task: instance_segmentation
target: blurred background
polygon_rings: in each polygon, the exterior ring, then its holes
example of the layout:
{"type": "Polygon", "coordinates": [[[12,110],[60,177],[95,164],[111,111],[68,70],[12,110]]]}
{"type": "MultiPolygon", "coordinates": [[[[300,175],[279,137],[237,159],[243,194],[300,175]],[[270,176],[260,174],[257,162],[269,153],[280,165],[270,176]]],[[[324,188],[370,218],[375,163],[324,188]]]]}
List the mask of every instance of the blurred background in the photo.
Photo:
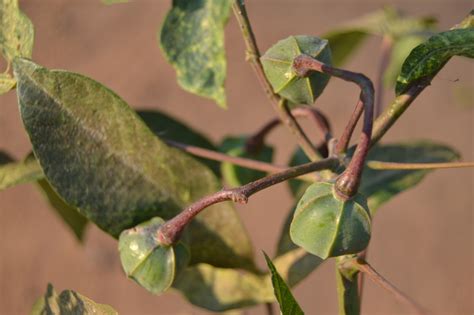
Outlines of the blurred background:
{"type": "MultiPolygon", "coordinates": [[[[157,32],[172,1],[161,0],[136,0],[131,3],[105,6],[98,0],[24,0],[19,3],[36,28],[33,60],[49,68],[59,68],[81,73],[100,81],[118,93],[134,108],[158,109],[176,117],[218,142],[224,135],[252,133],[274,114],[251,69],[244,59],[244,46],[238,26],[232,16],[226,29],[228,72],[226,84],[229,109],[221,110],[212,102],[185,92],[176,84],[174,71],[164,58],[157,43],[157,32]]],[[[48,205],[34,185],[24,185],[0,192],[0,314],[26,314],[50,281],[59,291],[69,287],[101,303],[110,304],[122,314],[210,314],[190,305],[175,291],[156,298],[125,277],[120,265],[116,241],[93,226],[88,227],[84,244],[80,244],[48,205]]],[[[436,170],[419,185],[383,206],[375,220],[369,260],[378,271],[406,293],[436,314],[473,314],[473,242],[473,170],[436,170]]],[[[472,90],[474,82],[474,64],[466,59],[454,57],[384,139],[385,144],[401,140],[430,139],[449,144],[458,149],[465,161],[474,160],[473,139],[473,99],[468,100],[469,106],[455,98],[456,90],[464,89],[472,90]]],[[[298,34],[320,35],[346,21],[389,4],[383,1],[315,0],[248,0],[248,9],[260,47],[263,52],[279,39],[298,34]]],[[[292,204],[286,185],[277,185],[251,198],[249,204],[238,209],[253,239],[259,263],[263,267],[260,249],[273,255],[281,225],[292,204]]],[[[334,265],[330,260],[295,288],[294,293],[308,314],[337,314],[334,265]]],[[[459,0],[396,0],[389,3],[413,16],[432,15],[439,20],[439,30],[447,29],[461,20],[472,8],[474,2],[459,0]]],[[[20,122],[15,92],[0,97],[0,148],[20,159],[32,149],[20,122]]],[[[317,104],[331,119],[335,134],[339,135],[355,104],[359,92],[355,86],[333,79],[317,104]]],[[[384,290],[367,280],[362,309],[363,314],[409,314],[409,310],[384,290]]],[[[374,80],[379,62],[380,39],[371,38],[346,65],[347,69],[363,72],[374,80]]],[[[268,138],[276,148],[276,163],[285,164],[295,147],[292,137],[281,127],[268,138]]],[[[254,307],[244,313],[263,314],[264,307],[254,307]]],[[[386,90],[385,105],[393,98],[393,90],[386,90]]]]}

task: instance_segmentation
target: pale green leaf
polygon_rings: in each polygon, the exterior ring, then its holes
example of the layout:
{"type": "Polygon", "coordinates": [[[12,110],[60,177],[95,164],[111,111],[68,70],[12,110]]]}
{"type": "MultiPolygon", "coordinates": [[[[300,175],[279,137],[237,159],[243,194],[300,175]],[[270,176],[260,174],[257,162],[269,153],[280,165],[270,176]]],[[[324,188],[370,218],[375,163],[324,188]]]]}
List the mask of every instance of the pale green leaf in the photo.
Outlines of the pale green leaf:
{"type": "Polygon", "coordinates": [[[58,295],[51,284],[48,284],[47,290],[44,296],[36,301],[31,311],[30,315],[118,315],[118,312],[108,305],[97,303],[86,297],[72,290],[64,290],[58,295]]]}
{"type": "Polygon", "coordinates": [[[337,66],[343,65],[348,59],[361,45],[370,35],[382,36],[388,36],[395,42],[404,37],[415,35],[422,36],[431,30],[436,21],[431,17],[422,17],[418,18],[407,16],[391,7],[386,8],[375,11],[343,24],[337,28],[321,36],[321,37],[329,40],[333,59],[333,64],[337,66]]]}
{"type": "Polygon", "coordinates": [[[8,73],[0,73],[0,95],[4,94],[8,92],[13,89],[16,85],[16,80],[11,77],[8,73]]]}
{"type": "MultiPolygon", "coordinates": [[[[90,78],[64,71],[50,71],[24,59],[15,59],[14,70],[18,83],[18,93],[21,116],[33,146],[33,150],[50,184],[66,202],[75,208],[105,231],[116,237],[124,230],[156,216],[168,219],[174,216],[192,202],[221,188],[220,184],[212,171],[183,152],[169,147],[153,134],[131,108],[116,94],[90,78]]],[[[199,214],[189,228],[191,257],[191,263],[206,262],[217,266],[253,268],[253,255],[250,241],[232,204],[228,202],[216,205],[199,214]]]]}
{"type": "Polygon", "coordinates": [[[161,47],[167,59],[176,70],[178,82],[182,88],[188,91],[215,100],[222,107],[226,108],[226,99],[224,85],[226,73],[226,64],[224,44],[224,28],[227,21],[231,4],[230,0],[173,0],[172,8],[168,13],[159,35],[161,47]]]}
{"type": "Polygon", "coordinates": [[[18,0],[2,0],[0,3],[0,49],[7,62],[10,63],[16,57],[25,57],[30,58],[32,54],[34,35],[34,29],[32,24],[26,15],[23,14],[19,8],[18,0]]]}
{"type": "Polygon", "coordinates": [[[10,161],[9,163],[3,164],[0,163],[0,191],[16,185],[18,185],[33,182],[40,179],[44,177],[43,172],[39,164],[34,157],[35,156],[30,155],[25,160],[17,162],[10,161]]]}
{"type": "Polygon", "coordinates": [[[304,313],[291,292],[288,286],[280,275],[269,257],[264,253],[265,258],[269,269],[271,273],[272,284],[274,289],[274,293],[279,304],[282,315],[300,315],[304,314],[304,313]]]}
{"type": "Polygon", "coordinates": [[[431,37],[425,42],[413,49],[403,64],[401,72],[397,79],[396,90],[397,95],[402,94],[412,84],[422,79],[435,75],[449,60],[452,56],[461,56],[474,58],[474,28],[469,28],[465,29],[455,29],[437,34],[431,37]]]}

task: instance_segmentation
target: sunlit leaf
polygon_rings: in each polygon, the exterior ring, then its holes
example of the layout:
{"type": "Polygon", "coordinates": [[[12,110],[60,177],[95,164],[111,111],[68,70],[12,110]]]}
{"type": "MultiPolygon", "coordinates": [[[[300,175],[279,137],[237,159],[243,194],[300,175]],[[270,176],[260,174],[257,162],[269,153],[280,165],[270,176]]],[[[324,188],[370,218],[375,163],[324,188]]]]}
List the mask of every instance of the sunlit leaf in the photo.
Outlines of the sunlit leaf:
{"type": "Polygon", "coordinates": [[[0,191],[16,185],[18,185],[33,182],[40,179],[44,177],[43,172],[39,164],[34,157],[35,156],[30,155],[25,160],[16,162],[12,160],[8,163],[4,164],[0,163],[0,191]]]}
{"type": "Polygon", "coordinates": [[[126,3],[130,1],[128,0],[101,0],[102,3],[106,5],[110,5],[120,3],[126,3]]]}
{"type": "Polygon", "coordinates": [[[0,3],[0,49],[7,62],[10,63],[16,57],[31,57],[34,37],[34,29],[32,24],[26,15],[23,14],[19,8],[18,0],[2,0],[0,3]]]}
{"type": "Polygon", "coordinates": [[[224,87],[226,72],[226,63],[224,45],[224,28],[228,18],[231,2],[227,0],[173,0],[171,9],[168,13],[159,35],[162,49],[166,57],[176,70],[178,82],[182,88],[188,91],[215,100],[222,107],[226,107],[226,99],[224,87]]]}
{"type": "MultiPolygon", "coordinates": [[[[357,50],[370,35],[383,36],[389,36],[394,43],[406,36],[412,36],[414,35],[423,36],[431,31],[435,21],[432,17],[421,17],[419,18],[407,16],[391,7],[386,8],[375,11],[343,24],[337,28],[321,36],[321,37],[329,40],[333,58],[333,64],[337,66],[343,65],[357,50]]],[[[399,71],[401,62],[396,70],[399,71]]],[[[392,64],[396,61],[391,61],[392,64]]]]}
{"type": "MultiPolygon", "coordinates": [[[[97,82],[80,75],[64,71],[48,70],[24,59],[15,59],[14,68],[18,83],[18,92],[21,116],[32,143],[34,152],[49,182],[62,198],[105,231],[116,237],[123,230],[134,226],[155,216],[169,219],[193,201],[219,190],[221,186],[211,170],[182,152],[169,147],[151,132],[133,110],[117,95],[97,82]]],[[[217,204],[198,215],[189,228],[190,237],[191,263],[206,262],[217,266],[253,268],[253,255],[249,239],[231,203],[217,204]]]]}
{"type": "Polygon", "coordinates": [[[0,95],[4,94],[11,90],[15,87],[16,83],[16,80],[12,78],[9,74],[5,73],[0,73],[0,95]]]}
{"type": "Polygon", "coordinates": [[[36,301],[31,311],[30,315],[105,315],[118,315],[118,312],[108,305],[97,303],[86,297],[72,290],[64,290],[58,295],[51,284],[48,284],[47,290],[44,296],[36,301]]]}
{"type": "Polygon", "coordinates": [[[269,269],[271,273],[272,284],[274,289],[274,293],[279,304],[282,315],[299,315],[304,313],[291,292],[289,288],[278,272],[271,260],[268,256],[264,253],[265,258],[269,269]]]}

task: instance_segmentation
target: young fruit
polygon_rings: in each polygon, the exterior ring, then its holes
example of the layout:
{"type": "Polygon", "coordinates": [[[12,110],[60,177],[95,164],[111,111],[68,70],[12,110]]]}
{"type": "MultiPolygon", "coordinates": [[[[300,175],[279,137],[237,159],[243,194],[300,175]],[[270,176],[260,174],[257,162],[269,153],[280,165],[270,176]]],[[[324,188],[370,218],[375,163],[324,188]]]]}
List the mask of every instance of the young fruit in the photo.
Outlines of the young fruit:
{"type": "Polygon", "coordinates": [[[313,104],[315,100],[322,92],[329,80],[329,76],[321,73],[315,72],[306,77],[302,78],[298,76],[293,69],[293,62],[294,58],[302,54],[308,55],[326,64],[331,65],[331,54],[328,41],[314,36],[299,35],[297,36],[291,36],[278,42],[273,46],[260,58],[267,78],[271,84],[275,93],[295,104],[313,104]]]}
{"type": "Polygon", "coordinates": [[[180,271],[186,267],[189,261],[189,251],[182,242],[172,246],[165,246],[160,243],[157,238],[157,233],[159,229],[165,221],[157,216],[155,218],[140,224],[135,227],[122,232],[119,239],[119,245],[120,257],[124,271],[126,272],[127,276],[149,291],[155,294],[159,294],[165,291],[170,287],[180,271]]]}
{"type": "Polygon", "coordinates": [[[290,227],[290,235],[293,242],[303,248],[307,251],[323,259],[349,254],[353,254],[361,251],[366,248],[370,240],[371,220],[366,200],[361,194],[357,194],[350,199],[344,200],[338,196],[333,183],[325,182],[317,182],[308,187],[298,204],[290,227]]]}

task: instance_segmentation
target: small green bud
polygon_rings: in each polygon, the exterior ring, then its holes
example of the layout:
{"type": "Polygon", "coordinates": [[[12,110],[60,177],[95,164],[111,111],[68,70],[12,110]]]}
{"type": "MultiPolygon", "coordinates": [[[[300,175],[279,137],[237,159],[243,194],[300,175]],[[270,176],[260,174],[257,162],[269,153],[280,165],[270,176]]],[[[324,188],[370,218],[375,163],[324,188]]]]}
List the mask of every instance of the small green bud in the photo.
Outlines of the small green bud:
{"type": "Polygon", "coordinates": [[[371,221],[366,199],[361,194],[357,194],[348,200],[344,200],[338,196],[333,183],[325,182],[317,182],[308,187],[304,194],[298,203],[290,228],[290,235],[293,242],[303,248],[307,251],[323,259],[338,256],[357,253],[365,249],[368,245],[370,239],[371,221]]]}
{"type": "Polygon", "coordinates": [[[269,49],[261,58],[265,74],[272,86],[275,93],[295,104],[306,104],[311,105],[322,92],[329,81],[329,76],[323,73],[313,72],[307,77],[302,78],[297,75],[293,68],[293,62],[294,58],[302,54],[308,55],[326,64],[331,65],[331,54],[328,41],[314,36],[299,35],[297,36],[291,36],[278,42],[269,49]]]}
{"type": "Polygon", "coordinates": [[[152,293],[159,294],[167,290],[172,284],[177,274],[185,268],[189,261],[189,250],[181,243],[171,246],[161,245],[157,238],[158,229],[166,222],[159,217],[155,217],[130,229],[124,230],[121,234],[119,240],[119,249],[122,266],[127,276],[152,293]]]}

